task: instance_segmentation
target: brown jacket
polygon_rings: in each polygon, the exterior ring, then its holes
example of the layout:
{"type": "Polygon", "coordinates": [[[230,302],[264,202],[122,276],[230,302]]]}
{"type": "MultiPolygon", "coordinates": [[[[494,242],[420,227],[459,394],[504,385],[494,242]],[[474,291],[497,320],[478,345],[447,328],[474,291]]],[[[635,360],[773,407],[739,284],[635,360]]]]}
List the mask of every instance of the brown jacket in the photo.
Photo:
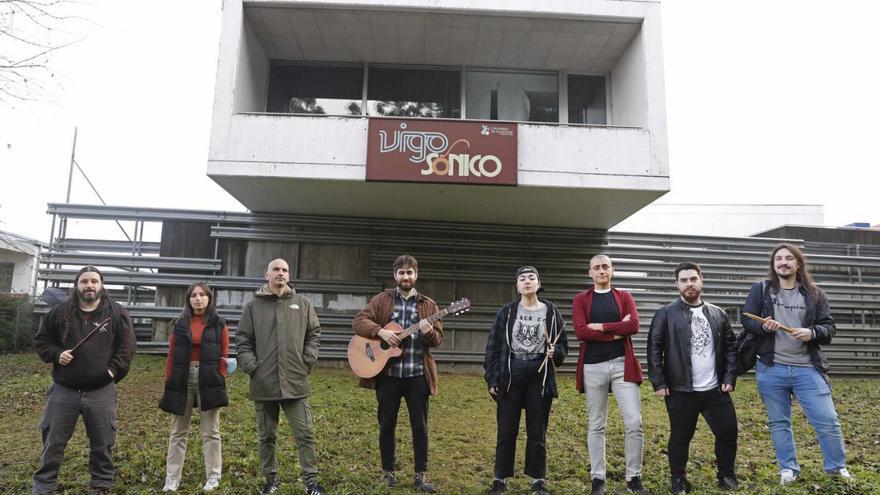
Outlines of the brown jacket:
{"type": "MultiPolygon", "coordinates": [[[[361,337],[379,339],[378,331],[390,322],[393,311],[396,288],[384,290],[372,298],[365,308],[360,311],[354,318],[352,325],[354,332],[361,337]]],[[[425,376],[431,395],[437,395],[437,371],[436,364],[430,352],[430,348],[441,345],[443,337],[443,324],[440,319],[433,323],[432,331],[421,336],[424,344],[424,356],[425,376]]],[[[436,303],[427,296],[417,293],[417,302],[418,314],[423,318],[434,314],[440,311],[436,303]]],[[[375,388],[375,378],[360,379],[360,386],[366,388],[375,388]]]]}

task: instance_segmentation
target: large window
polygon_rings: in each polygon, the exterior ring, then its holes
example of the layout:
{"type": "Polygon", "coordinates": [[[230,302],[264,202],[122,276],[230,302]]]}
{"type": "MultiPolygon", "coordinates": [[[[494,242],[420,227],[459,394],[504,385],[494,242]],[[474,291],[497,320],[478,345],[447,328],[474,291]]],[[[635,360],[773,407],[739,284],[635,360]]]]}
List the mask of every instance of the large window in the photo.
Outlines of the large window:
{"type": "Polygon", "coordinates": [[[267,108],[267,112],[338,115],[362,115],[363,79],[363,67],[358,65],[310,65],[273,61],[271,67],[267,108]]]}
{"type": "Polygon", "coordinates": [[[466,98],[467,118],[476,119],[545,122],[558,122],[559,100],[557,75],[539,73],[468,70],[466,78],[466,98]]]}
{"type": "Polygon", "coordinates": [[[607,125],[605,77],[599,76],[568,75],[568,103],[569,123],[607,125]]]}
{"type": "Polygon", "coordinates": [[[367,66],[365,92],[365,64],[315,63],[271,61],[267,107],[267,112],[280,113],[354,116],[379,116],[419,118],[462,118],[462,90],[466,93],[466,119],[560,123],[560,98],[567,100],[567,122],[575,124],[607,125],[607,115],[606,81],[604,76],[567,75],[567,94],[559,95],[559,73],[552,72],[487,69],[467,69],[462,81],[462,69],[454,68],[376,64],[367,66]]]}
{"type": "Polygon", "coordinates": [[[371,67],[368,71],[368,115],[385,116],[438,118],[461,118],[460,87],[460,71],[446,69],[371,67]]]}

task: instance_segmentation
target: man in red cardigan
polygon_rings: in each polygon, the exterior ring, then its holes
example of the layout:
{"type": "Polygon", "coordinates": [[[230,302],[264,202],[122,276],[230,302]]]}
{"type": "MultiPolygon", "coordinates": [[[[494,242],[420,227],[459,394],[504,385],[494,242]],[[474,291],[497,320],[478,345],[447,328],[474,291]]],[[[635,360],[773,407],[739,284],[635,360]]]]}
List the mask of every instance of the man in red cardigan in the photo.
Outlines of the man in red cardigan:
{"type": "Polygon", "coordinates": [[[611,287],[613,272],[612,260],[606,255],[598,254],[591,259],[588,274],[593,279],[593,287],[576,295],[571,306],[576,336],[580,342],[576,378],[577,391],[586,394],[589,424],[587,441],[591,465],[592,495],[604,495],[606,474],[605,449],[605,430],[609,392],[613,392],[623,419],[625,434],[625,472],[628,492],[643,495],[651,493],[643,486],[641,479],[643,452],[643,431],[639,387],[642,380],[641,364],[635,356],[631,336],[639,331],[639,319],[636,306],[631,294],[611,287]]]}

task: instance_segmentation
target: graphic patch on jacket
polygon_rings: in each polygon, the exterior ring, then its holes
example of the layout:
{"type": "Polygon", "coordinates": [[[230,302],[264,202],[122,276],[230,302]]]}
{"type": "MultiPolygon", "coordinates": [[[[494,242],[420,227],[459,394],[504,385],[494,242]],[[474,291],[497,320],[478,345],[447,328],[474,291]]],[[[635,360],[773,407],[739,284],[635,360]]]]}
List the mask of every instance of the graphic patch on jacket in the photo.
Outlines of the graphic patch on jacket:
{"type": "Polygon", "coordinates": [[[541,307],[533,311],[526,310],[521,304],[517,310],[517,317],[514,323],[510,346],[513,353],[518,354],[536,354],[545,352],[545,348],[546,306],[542,304],[541,307]]]}

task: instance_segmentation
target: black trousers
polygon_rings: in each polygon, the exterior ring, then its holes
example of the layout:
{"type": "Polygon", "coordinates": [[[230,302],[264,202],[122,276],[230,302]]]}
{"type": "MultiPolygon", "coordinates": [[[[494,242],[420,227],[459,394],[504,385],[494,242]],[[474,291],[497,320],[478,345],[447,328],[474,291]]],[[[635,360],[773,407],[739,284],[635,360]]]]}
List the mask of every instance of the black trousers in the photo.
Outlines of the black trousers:
{"type": "Polygon", "coordinates": [[[737,447],[738,428],[734,405],[729,393],[722,393],[718,387],[709,391],[697,392],[685,392],[673,391],[665,399],[671,429],[668,446],[668,453],[671,478],[684,477],[689,455],[689,445],[695,431],[698,417],[701,413],[715,436],[715,452],[718,468],[718,478],[735,475],[734,465],[737,447]]]}
{"type": "Polygon", "coordinates": [[[428,462],[428,436],[427,423],[429,391],[425,376],[420,376],[409,378],[401,378],[382,376],[377,379],[376,386],[376,393],[378,404],[377,412],[379,427],[379,444],[383,470],[392,471],[396,470],[396,440],[395,435],[401,398],[405,398],[409,415],[413,441],[414,471],[419,472],[426,471],[428,462]]]}
{"type": "Polygon", "coordinates": [[[525,409],[527,434],[524,473],[532,478],[541,479],[546,476],[546,435],[552,399],[541,395],[543,373],[538,373],[542,360],[530,361],[511,360],[511,385],[509,391],[501,391],[497,404],[497,439],[494,472],[496,478],[504,479],[513,475],[516,443],[522,410],[525,409]]]}

